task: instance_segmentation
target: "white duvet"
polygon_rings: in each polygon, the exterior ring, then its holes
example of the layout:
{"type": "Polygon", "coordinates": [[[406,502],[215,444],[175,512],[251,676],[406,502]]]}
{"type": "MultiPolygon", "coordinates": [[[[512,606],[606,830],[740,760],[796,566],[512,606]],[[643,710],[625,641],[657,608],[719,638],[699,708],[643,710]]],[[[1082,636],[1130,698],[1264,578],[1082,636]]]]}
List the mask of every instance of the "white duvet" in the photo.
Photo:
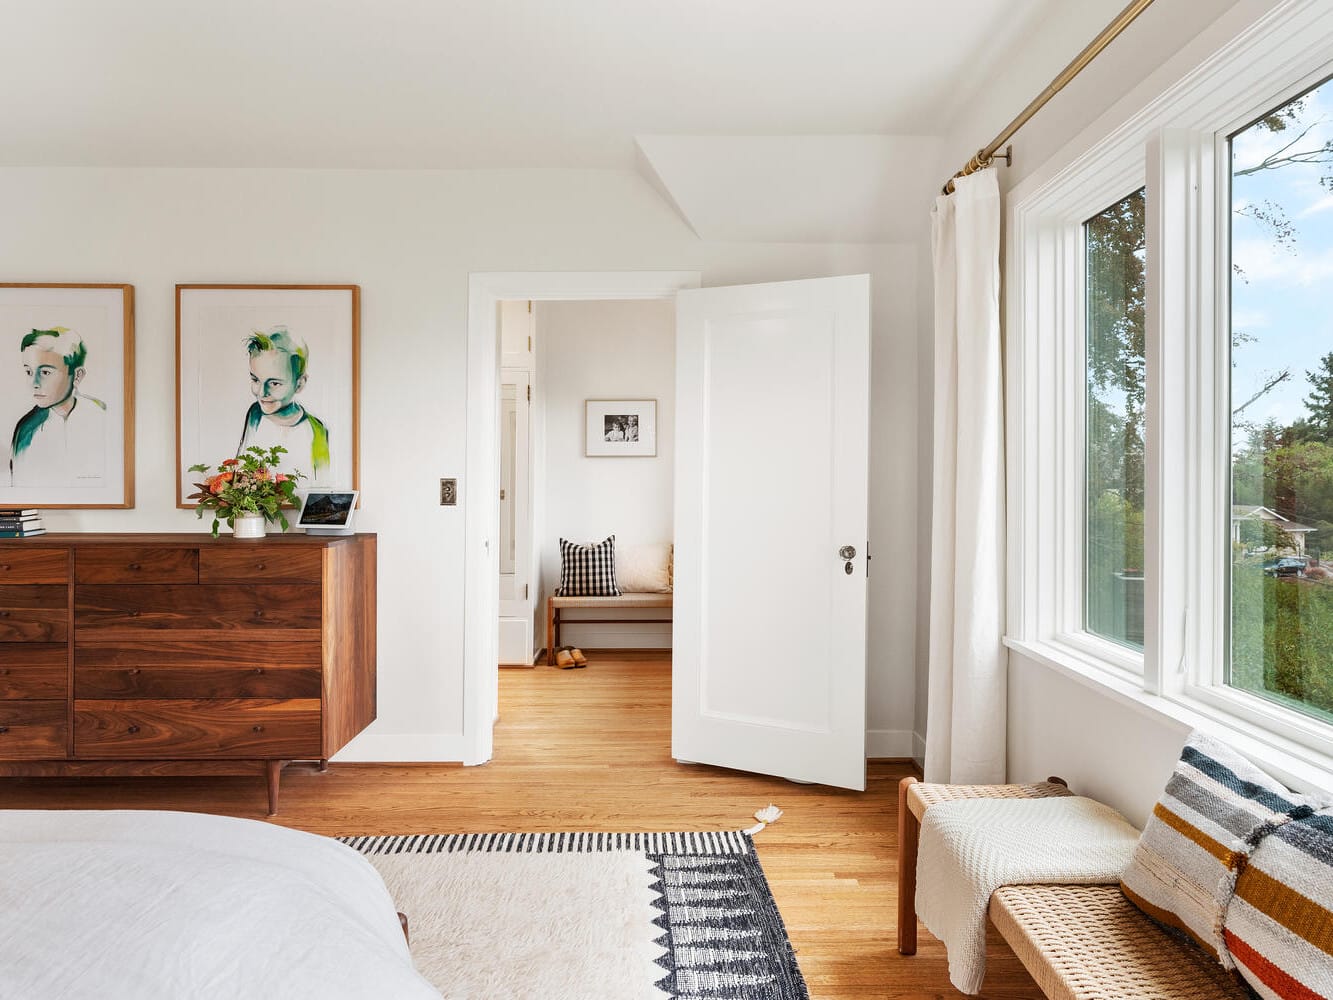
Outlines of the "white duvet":
{"type": "Polygon", "coordinates": [[[118,811],[0,811],[0,997],[6,1000],[206,998],[438,999],[439,993],[415,972],[390,896],[376,871],[360,854],[333,840],[254,821],[176,812],[118,811]]]}

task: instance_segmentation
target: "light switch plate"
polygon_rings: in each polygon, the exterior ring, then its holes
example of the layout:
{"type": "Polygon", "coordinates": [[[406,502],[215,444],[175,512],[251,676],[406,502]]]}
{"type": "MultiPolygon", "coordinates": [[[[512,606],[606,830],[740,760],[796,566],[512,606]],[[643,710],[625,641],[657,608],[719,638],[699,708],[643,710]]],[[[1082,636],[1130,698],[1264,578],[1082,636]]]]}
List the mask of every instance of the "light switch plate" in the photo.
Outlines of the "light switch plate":
{"type": "Polygon", "coordinates": [[[442,478],[440,481],[440,504],[443,506],[457,506],[457,478],[442,478]]]}

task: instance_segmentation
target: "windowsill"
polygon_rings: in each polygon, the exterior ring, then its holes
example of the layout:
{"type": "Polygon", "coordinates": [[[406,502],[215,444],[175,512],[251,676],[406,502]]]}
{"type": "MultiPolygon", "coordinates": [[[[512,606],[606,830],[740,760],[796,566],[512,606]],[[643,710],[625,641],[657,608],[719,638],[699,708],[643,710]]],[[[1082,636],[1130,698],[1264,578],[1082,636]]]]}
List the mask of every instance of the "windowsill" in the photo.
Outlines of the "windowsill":
{"type": "Polygon", "coordinates": [[[1297,743],[1266,732],[1217,708],[1199,702],[1172,699],[1146,692],[1132,679],[1068,648],[1051,642],[1034,642],[1005,637],[1004,646],[1041,666],[1102,694],[1114,701],[1154,720],[1202,730],[1226,742],[1258,766],[1297,791],[1333,793],[1333,758],[1297,743]]]}

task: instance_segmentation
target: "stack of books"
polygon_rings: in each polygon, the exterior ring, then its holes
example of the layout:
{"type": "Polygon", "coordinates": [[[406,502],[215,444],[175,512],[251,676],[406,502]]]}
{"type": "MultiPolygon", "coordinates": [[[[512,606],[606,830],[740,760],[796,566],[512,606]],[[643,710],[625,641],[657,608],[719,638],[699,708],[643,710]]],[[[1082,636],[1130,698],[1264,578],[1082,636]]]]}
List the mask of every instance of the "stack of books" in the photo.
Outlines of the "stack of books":
{"type": "Polygon", "coordinates": [[[37,509],[0,508],[0,538],[22,538],[43,535],[46,530],[43,525],[40,513],[37,509]]]}

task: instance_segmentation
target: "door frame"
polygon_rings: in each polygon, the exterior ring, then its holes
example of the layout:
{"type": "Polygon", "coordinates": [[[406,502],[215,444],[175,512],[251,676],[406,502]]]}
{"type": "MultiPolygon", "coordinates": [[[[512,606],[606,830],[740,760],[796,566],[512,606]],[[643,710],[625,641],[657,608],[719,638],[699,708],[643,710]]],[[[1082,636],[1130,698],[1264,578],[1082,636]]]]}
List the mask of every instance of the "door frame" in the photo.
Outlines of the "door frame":
{"type": "Polygon", "coordinates": [[[463,744],[465,765],[485,764],[492,756],[498,680],[497,622],[499,610],[498,525],[499,454],[498,415],[500,364],[498,305],[503,300],[557,301],[674,299],[676,291],[701,287],[701,272],[697,270],[669,271],[533,272],[482,272],[469,274],[466,423],[467,447],[461,500],[464,517],[464,623],[463,744]]]}

